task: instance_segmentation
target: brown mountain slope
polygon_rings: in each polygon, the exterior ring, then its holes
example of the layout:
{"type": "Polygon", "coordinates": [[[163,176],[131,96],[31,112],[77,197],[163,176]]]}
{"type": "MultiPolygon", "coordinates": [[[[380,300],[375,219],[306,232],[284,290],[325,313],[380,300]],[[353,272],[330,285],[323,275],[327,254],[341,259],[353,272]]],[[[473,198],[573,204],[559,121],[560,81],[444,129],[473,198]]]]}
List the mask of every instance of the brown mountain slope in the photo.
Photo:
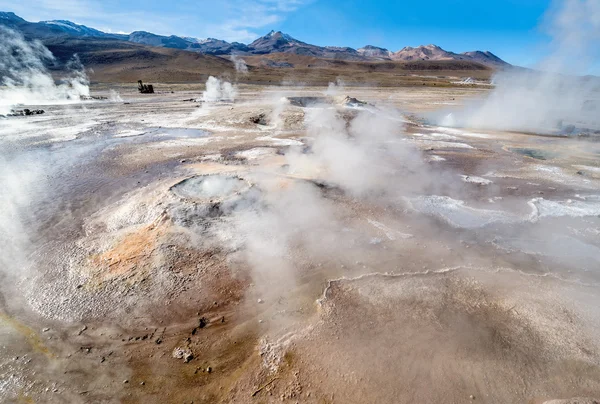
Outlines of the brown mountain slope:
{"type": "Polygon", "coordinates": [[[249,74],[237,74],[232,63],[228,58],[200,54],[195,52],[158,47],[154,47],[117,40],[92,38],[60,38],[51,40],[45,43],[61,63],[67,61],[75,52],[89,72],[90,79],[94,82],[135,82],[139,79],[150,82],[174,83],[193,82],[203,83],[211,75],[246,83],[267,84],[279,84],[283,82],[322,85],[340,78],[349,83],[391,86],[414,85],[450,85],[450,80],[439,79],[440,76],[471,77],[486,79],[493,73],[492,69],[481,64],[470,61],[414,61],[410,62],[392,61],[361,62],[344,60],[324,59],[311,56],[282,53],[243,57],[249,67],[249,74]]]}
{"type": "Polygon", "coordinates": [[[392,54],[390,59],[395,60],[413,61],[420,60],[459,60],[462,58],[457,58],[459,55],[448,52],[435,45],[429,45],[423,46],[423,45],[415,48],[411,47],[406,47],[392,54]]]}
{"type": "Polygon", "coordinates": [[[382,85],[403,85],[414,82],[413,74],[422,77],[418,80],[423,80],[423,76],[440,76],[471,77],[479,79],[489,79],[495,70],[488,66],[476,62],[465,60],[437,60],[395,61],[368,61],[370,62],[324,59],[308,56],[284,53],[244,57],[245,61],[256,69],[271,70],[270,77],[282,76],[296,78],[300,81],[312,82],[316,80],[322,82],[325,77],[329,77],[333,81],[338,77],[352,83],[376,83],[382,85]]]}
{"type": "Polygon", "coordinates": [[[167,48],[152,47],[123,41],[92,38],[82,38],[76,39],[61,38],[50,41],[44,43],[61,62],[68,60],[73,54],[77,54],[86,68],[90,69],[89,74],[92,81],[103,82],[134,82],[140,79],[147,81],[176,82],[197,81],[205,80],[210,75],[217,76],[234,73],[233,63],[229,60],[213,56],[167,48]]]}

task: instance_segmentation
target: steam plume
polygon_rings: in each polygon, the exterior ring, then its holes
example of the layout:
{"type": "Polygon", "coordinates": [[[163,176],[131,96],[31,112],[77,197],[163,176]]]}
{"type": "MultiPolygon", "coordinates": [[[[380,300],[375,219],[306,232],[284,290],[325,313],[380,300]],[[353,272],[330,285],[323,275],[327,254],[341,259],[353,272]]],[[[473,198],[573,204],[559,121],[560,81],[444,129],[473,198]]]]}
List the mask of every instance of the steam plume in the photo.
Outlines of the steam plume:
{"type": "Polygon", "coordinates": [[[205,102],[213,102],[224,101],[233,102],[237,95],[237,90],[231,83],[221,80],[210,75],[206,83],[206,91],[203,92],[202,100],[205,102]]]}
{"type": "Polygon", "coordinates": [[[234,64],[237,73],[246,74],[248,73],[248,69],[247,65],[245,61],[234,54],[231,54],[231,59],[234,64]]]}
{"type": "MultiPolygon", "coordinates": [[[[290,169],[296,174],[316,175],[324,180],[342,188],[347,192],[355,196],[364,196],[368,194],[390,192],[397,190],[389,187],[389,182],[393,177],[401,175],[408,170],[426,170],[419,153],[405,142],[398,139],[403,129],[402,118],[394,111],[361,109],[348,126],[343,117],[332,108],[315,108],[307,111],[306,124],[309,136],[314,139],[309,154],[298,150],[293,150],[287,154],[290,169]]],[[[413,186],[405,176],[398,184],[405,190],[413,186]]]]}
{"type": "Polygon", "coordinates": [[[17,105],[21,104],[38,105],[79,101],[82,96],[89,96],[89,81],[79,60],[76,56],[67,64],[68,73],[57,86],[47,69],[46,64],[55,62],[55,58],[49,50],[39,41],[27,42],[21,33],[0,26],[0,65],[1,83],[5,88],[0,89],[0,115],[6,115],[17,105]]]}
{"type": "Polygon", "coordinates": [[[600,2],[593,0],[564,0],[555,3],[546,17],[544,26],[552,38],[552,53],[538,66],[541,72],[522,69],[512,69],[498,73],[494,78],[496,88],[484,102],[471,105],[463,110],[446,115],[438,121],[443,125],[508,130],[522,130],[536,132],[570,132],[577,128],[596,130],[600,130],[600,114],[598,114],[600,82],[600,78],[590,76],[586,77],[572,76],[579,74],[585,74],[599,61],[600,51],[598,45],[600,38],[600,2]]]}

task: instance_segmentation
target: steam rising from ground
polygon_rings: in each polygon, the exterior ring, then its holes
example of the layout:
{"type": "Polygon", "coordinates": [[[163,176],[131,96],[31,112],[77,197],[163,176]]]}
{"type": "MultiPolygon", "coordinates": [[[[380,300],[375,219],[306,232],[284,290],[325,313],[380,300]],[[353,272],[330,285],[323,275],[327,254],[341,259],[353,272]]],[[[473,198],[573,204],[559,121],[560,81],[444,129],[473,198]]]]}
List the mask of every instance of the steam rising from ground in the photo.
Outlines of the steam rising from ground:
{"type": "Polygon", "coordinates": [[[413,170],[420,169],[425,177],[426,170],[419,153],[407,143],[401,141],[399,136],[403,129],[402,118],[394,111],[373,110],[361,109],[349,124],[332,108],[315,108],[307,110],[306,123],[309,136],[313,139],[309,153],[304,153],[298,149],[293,149],[287,156],[291,172],[300,175],[313,175],[342,188],[354,196],[362,196],[373,193],[392,192],[401,188],[405,190],[411,186],[409,179],[405,178],[394,187],[389,186],[392,179],[413,170]]]}
{"type": "Polygon", "coordinates": [[[210,75],[206,83],[206,91],[203,92],[202,100],[205,102],[217,102],[222,101],[233,102],[237,96],[237,89],[229,82],[223,81],[210,75]]]}
{"type": "Polygon", "coordinates": [[[243,74],[247,74],[248,73],[248,69],[247,65],[245,61],[234,54],[231,54],[231,59],[234,64],[234,65],[236,72],[243,74]]]}
{"type": "Polygon", "coordinates": [[[600,2],[593,0],[565,0],[555,3],[555,7],[547,15],[545,27],[552,37],[552,53],[539,66],[540,72],[521,69],[510,69],[499,73],[494,77],[495,89],[483,103],[479,101],[461,111],[450,113],[438,120],[443,126],[452,126],[509,130],[522,130],[534,132],[570,132],[577,128],[600,130],[600,78],[591,76],[584,77],[564,75],[560,72],[571,74],[586,74],[591,67],[600,60],[598,44],[600,40],[600,2]]]}
{"type": "Polygon", "coordinates": [[[113,89],[111,89],[110,92],[109,100],[112,102],[123,102],[123,100],[119,93],[113,89]]]}
{"type": "Polygon", "coordinates": [[[469,106],[464,110],[448,114],[439,123],[444,126],[450,126],[549,133],[560,132],[570,132],[578,128],[583,128],[596,130],[600,129],[600,114],[598,113],[600,84],[600,79],[562,76],[554,73],[516,72],[500,72],[495,78],[496,87],[485,101],[476,105],[469,106]]]}
{"type": "MultiPolygon", "coordinates": [[[[428,182],[429,173],[421,155],[410,143],[402,141],[400,135],[403,130],[403,120],[396,111],[359,109],[355,110],[332,108],[330,104],[305,109],[305,123],[309,139],[307,147],[292,147],[286,153],[288,172],[294,179],[263,176],[254,179],[262,193],[258,199],[252,192],[245,199],[260,200],[260,203],[241,203],[232,213],[235,220],[223,224],[227,226],[233,225],[234,229],[219,229],[217,234],[237,235],[227,242],[242,242],[244,249],[235,246],[234,250],[242,251],[244,261],[251,266],[255,286],[263,298],[282,292],[293,285],[298,275],[298,251],[307,254],[313,263],[328,259],[335,250],[339,260],[344,260],[342,252],[355,241],[347,239],[357,236],[345,230],[347,224],[340,216],[340,211],[330,199],[324,197],[320,188],[303,178],[316,180],[338,189],[350,198],[382,204],[414,190],[428,182]],[[418,181],[412,180],[411,173],[419,173],[418,181]]],[[[369,248],[369,241],[365,238],[363,248],[369,248]]],[[[357,255],[360,246],[354,245],[357,255]]]]}
{"type": "Polygon", "coordinates": [[[57,85],[45,66],[55,62],[55,58],[49,50],[39,41],[27,42],[21,34],[0,26],[0,36],[2,40],[0,44],[0,73],[2,77],[1,83],[5,88],[0,89],[0,115],[6,115],[18,104],[39,105],[80,101],[82,96],[89,96],[89,81],[79,60],[76,56],[66,65],[69,72],[57,85]]]}
{"type": "Polygon", "coordinates": [[[30,162],[21,160],[18,164],[13,160],[6,159],[0,154],[0,186],[2,190],[0,194],[0,245],[2,245],[2,254],[0,254],[0,275],[13,275],[16,270],[23,269],[26,265],[26,254],[30,241],[24,226],[23,219],[29,209],[31,186],[36,176],[36,166],[30,162]],[[24,171],[24,167],[29,168],[24,171]]]}
{"type": "Polygon", "coordinates": [[[325,94],[331,96],[335,96],[339,95],[343,92],[345,88],[345,84],[342,79],[338,78],[337,78],[335,82],[330,82],[326,91],[325,90],[325,94]]]}
{"type": "MultiPolygon", "coordinates": [[[[132,269],[143,275],[146,285],[152,282],[161,290],[160,294],[143,295],[150,287],[135,291],[127,281],[127,292],[121,296],[121,289],[107,289],[108,293],[94,300],[87,288],[79,288],[80,280],[61,289],[55,288],[53,284],[44,284],[36,308],[62,318],[68,318],[72,311],[85,310],[95,313],[110,310],[120,315],[127,312],[127,316],[121,317],[125,323],[135,317],[128,309],[132,307],[144,307],[145,301],[155,299],[162,307],[178,301],[165,299],[162,290],[171,293],[170,284],[188,283],[185,277],[174,271],[163,260],[172,257],[183,258],[184,253],[177,253],[171,242],[187,244],[189,235],[185,231],[185,237],[176,234],[177,229],[170,227],[166,231],[170,234],[159,243],[168,243],[167,247],[153,248],[154,237],[162,238],[164,211],[169,212],[175,224],[192,227],[195,232],[190,238],[192,243],[211,243],[210,232],[219,237],[216,250],[211,250],[211,257],[192,261],[198,272],[214,273],[221,277],[220,269],[212,265],[212,253],[217,259],[221,252],[227,255],[227,263],[234,262],[236,258],[242,258],[244,269],[250,268],[253,284],[249,293],[256,291],[269,307],[269,298],[282,298],[285,304],[272,305],[279,311],[270,319],[283,322],[296,320],[304,309],[305,297],[315,296],[302,290],[302,308],[294,307],[295,302],[287,303],[285,299],[295,299],[294,293],[286,294],[289,288],[298,287],[297,283],[306,282],[303,269],[323,265],[326,277],[337,276],[337,268],[355,265],[351,272],[340,271],[344,276],[355,275],[354,271],[382,273],[393,267],[408,271],[424,269],[420,261],[446,271],[449,265],[437,258],[453,258],[462,265],[471,264],[472,258],[477,266],[480,262],[496,262],[496,252],[479,260],[479,255],[486,255],[488,246],[471,253],[449,238],[480,238],[503,248],[530,251],[534,255],[540,251],[562,256],[567,265],[573,254],[597,266],[598,248],[577,244],[576,240],[547,232],[552,226],[530,229],[527,237],[520,234],[523,227],[512,227],[524,222],[523,215],[514,214],[502,208],[493,209],[481,208],[481,204],[474,205],[454,198],[470,199],[465,189],[478,189],[477,194],[485,196],[494,185],[484,178],[469,176],[470,180],[460,181],[457,173],[450,173],[447,178],[442,170],[435,171],[411,141],[411,137],[404,132],[404,118],[395,110],[358,103],[351,108],[329,103],[325,105],[311,105],[299,112],[300,107],[293,106],[280,94],[276,94],[271,122],[280,132],[275,131],[274,136],[285,136],[291,132],[285,130],[286,109],[292,110],[300,116],[304,116],[305,137],[303,146],[294,146],[287,150],[280,147],[272,150],[284,154],[285,165],[280,155],[274,156],[275,164],[266,164],[246,170],[233,164],[229,166],[235,174],[197,175],[180,182],[170,188],[178,198],[176,202],[169,193],[166,197],[161,190],[153,197],[151,187],[140,186],[135,192],[136,197],[127,197],[123,206],[108,204],[107,211],[100,210],[96,216],[99,221],[106,219],[106,230],[118,235],[116,244],[124,244],[121,237],[128,228],[136,229],[134,235],[151,235],[150,242],[143,239],[138,245],[135,238],[130,246],[133,259],[146,255],[149,264],[132,269]],[[446,234],[447,226],[436,222],[431,223],[423,216],[431,216],[453,227],[450,236],[437,236],[442,232],[446,234]],[[385,235],[390,243],[373,240],[369,231],[372,227],[377,234],[385,235]],[[411,200],[413,210],[424,215],[418,216],[409,211],[404,212],[406,196],[411,200]],[[444,196],[444,187],[453,187],[451,194],[455,197],[444,196]],[[410,234],[400,233],[411,222],[410,234]],[[47,302],[51,302],[40,308],[40,301],[47,302]],[[454,179],[455,184],[448,180],[449,175],[454,179]],[[65,292],[76,290],[71,296],[65,292]],[[485,227],[490,225],[497,226],[491,229],[485,227]],[[106,211],[115,212],[107,216],[106,211]],[[203,269],[205,264],[209,265],[207,270],[203,269]],[[154,223],[149,227],[144,225],[148,223],[154,223]],[[442,243],[445,248],[440,253],[442,243]],[[147,267],[153,269],[145,273],[147,267]],[[423,258],[430,254],[431,259],[423,258]],[[413,243],[411,236],[418,242],[413,243]],[[455,249],[456,253],[447,252],[455,249]],[[406,216],[409,220],[403,221],[406,216]]],[[[39,207],[32,202],[41,200],[36,193],[47,193],[37,190],[37,178],[48,176],[48,172],[38,159],[32,158],[26,160],[9,158],[4,161],[0,152],[0,245],[6,246],[0,257],[0,280],[6,267],[13,271],[25,267],[29,242],[28,236],[37,237],[35,230],[28,229],[27,216],[39,207]]],[[[419,295],[440,303],[440,305],[422,306],[426,309],[442,307],[441,313],[457,332],[447,339],[466,336],[470,337],[459,341],[471,341],[469,331],[477,328],[463,327],[462,317],[453,317],[455,300],[465,300],[467,309],[479,308],[479,302],[484,302],[481,294],[460,289],[431,287],[430,278],[413,277],[419,281],[411,285],[410,290],[417,290],[419,295]],[[446,299],[449,294],[458,298],[446,299]]],[[[586,200],[564,202],[539,199],[529,201],[536,214],[535,219],[542,224],[549,218],[557,216],[598,216],[598,198],[588,196],[586,200]]],[[[214,77],[209,77],[202,99],[206,102],[233,101],[236,95],[235,87],[214,77]]],[[[379,293],[388,289],[394,296],[405,296],[403,284],[391,283],[383,287],[376,284],[359,292],[362,298],[385,300],[387,308],[398,309],[389,300],[390,293],[379,293]]],[[[499,87],[490,99],[501,104],[522,102],[517,95],[510,92],[510,83],[499,87]]],[[[459,164],[463,155],[469,156],[477,150],[465,143],[463,148],[459,148],[460,143],[452,143],[457,150],[446,155],[450,162],[459,164]]],[[[206,107],[215,113],[211,118],[221,116],[237,118],[239,104],[233,108],[229,105],[214,105],[206,107]]],[[[433,133],[429,136],[421,134],[412,136],[429,142],[437,149],[439,143],[457,138],[433,133]]],[[[482,316],[475,314],[473,322],[481,323],[486,336],[491,329],[494,339],[498,339],[494,328],[486,329],[486,306],[482,316]]],[[[418,298],[404,312],[411,314],[407,318],[423,313],[418,298]]],[[[354,325],[370,317],[362,306],[347,305],[348,309],[362,315],[354,325]]],[[[534,119],[537,106],[534,102],[530,107],[535,110],[528,119],[536,125],[545,125],[545,113],[534,119]]],[[[66,164],[63,172],[76,176],[89,170],[78,170],[78,166],[66,164]]],[[[82,213],[70,212],[68,207],[60,210],[60,217],[67,221],[71,213],[76,217],[82,213]]],[[[503,315],[498,321],[507,332],[512,332],[514,325],[506,321],[503,315]]],[[[86,227],[86,241],[103,231],[96,231],[94,226],[86,227]]],[[[204,282],[204,278],[198,278],[202,294],[210,290],[210,282],[204,282]]],[[[549,84],[550,94],[538,94],[537,103],[541,103],[553,94],[553,85],[549,84]]],[[[330,85],[329,94],[338,94],[343,85],[338,81],[337,85],[330,85]]],[[[573,100],[566,100],[558,105],[561,110],[572,107],[573,100]]],[[[102,245],[112,244],[110,239],[102,237],[92,242],[102,245]]],[[[82,159],[72,157],[74,153],[70,150],[65,155],[74,160],[91,160],[81,152],[82,159]]],[[[352,346],[343,352],[360,352],[363,345],[352,346]]],[[[103,170],[93,169],[91,173],[103,179],[103,170]]],[[[356,341],[361,343],[362,330],[356,328],[356,341]]],[[[60,250],[54,254],[65,254],[65,260],[71,259],[67,254],[80,254],[76,252],[65,253],[60,250]]],[[[157,107],[153,103],[144,110],[144,115],[157,107]]],[[[397,342],[398,338],[386,338],[397,334],[381,334],[388,340],[397,342]]],[[[524,79],[519,85],[527,88],[532,83],[524,79]]],[[[370,357],[377,358],[378,352],[366,350],[370,357]]],[[[529,354],[526,349],[521,350],[521,345],[515,345],[519,353],[529,354]]],[[[107,186],[115,186],[112,177],[108,177],[107,186]]],[[[558,226],[551,230],[565,233],[565,229],[558,226]]],[[[48,189],[49,199],[54,199],[54,190],[48,189]]],[[[81,67],[74,62],[73,70],[81,72],[81,67]]],[[[379,320],[380,311],[374,312],[373,320],[379,320]]],[[[250,143],[254,146],[263,139],[257,138],[250,143]]],[[[111,100],[119,100],[118,94],[112,93],[111,100]]],[[[82,195],[87,198],[89,191],[84,187],[82,195]]],[[[234,151],[241,150],[242,144],[236,144],[234,151]]],[[[491,114],[495,111],[491,105],[486,111],[491,114]]],[[[156,189],[162,190],[164,186],[162,180],[156,189]]],[[[126,262],[126,257],[119,256],[118,261],[126,262]]],[[[83,142],[73,142],[76,149],[83,142]]],[[[127,121],[133,121],[134,117],[127,115],[127,121]]],[[[523,313],[523,307],[517,307],[516,311],[523,313]]],[[[570,321],[569,329],[577,330],[570,321]]],[[[431,320],[431,316],[423,316],[423,320],[431,320]]],[[[475,333],[474,338],[479,339],[482,334],[475,333]]],[[[452,167],[444,166],[445,171],[451,171],[452,167]]],[[[504,121],[498,120],[494,125],[501,125],[504,121]]],[[[219,284],[219,294],[225,289],[219,284]]],[[[90,200],[90,208],[97,209],[90,200]]],[[[336,353],[334,343],[330,351],[336,353]]],[[[63,181],[57,175],[54,181],[63,181]]],[[[218,151],[225,153],[227,149],[223,148],[218,151]]],[[[56,233],[48,233],[45,237],[52,236],[56,233]]],[[[484,356],[488,363],[491,356],[484,356]]],[[[382,321],[389,322],[387,315],[382,321]]],[[[6,286],[12,287],[10,283],[4,282],[6,286]]],[[[208,151],[202,148],[198,153],[208,151]]],[[[173,119],[165,114],[165,119],[173,119]]],[[[505,347],[505,339],[500,342],[505,347]]],[[[408,324],[408,333],[412,330],[408,324]]],[[[177,321],[175,314],[172,321],[177,321]]],[[[245,317],[244,322],[250,323],[245,317]]]]}
{"type": "Polygon", "coordinates": [[[252,276],[261,296],[280,293],[287,288],[293,286],[298,275],[293,251],[298,248],[310,251],[314,259],[334,246],[335,234],[334,208],[328,201],[322,198],[317,188],[307,183],[285,183],[269,180],[260,183],[267,191],[263,197],[262,203],[252,209],[239,209],[234,213],[236,230],[236,234],[241,235],[244,244],[243,257],[252,269],[252,276]]]}

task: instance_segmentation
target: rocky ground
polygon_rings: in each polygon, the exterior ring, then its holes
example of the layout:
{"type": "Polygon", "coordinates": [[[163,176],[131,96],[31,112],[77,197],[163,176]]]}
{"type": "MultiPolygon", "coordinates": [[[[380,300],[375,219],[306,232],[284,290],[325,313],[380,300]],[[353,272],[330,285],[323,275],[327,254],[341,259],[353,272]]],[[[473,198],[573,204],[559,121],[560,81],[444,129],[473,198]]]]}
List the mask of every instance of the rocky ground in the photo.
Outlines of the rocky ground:
{"type": "Polygon", "coordinates": [[[600,397],[598,286],[600,255],[600,144],[592,139],[447,128],[433,124],[435,114],[486,93],[486,88],[267,87],[241,86],[234,101],[201,102],[201,90],[191,85],[156,86],[157,94],[136,94],[134,87],[99,85],[91,92],[108,100],[27,108],[45,110],[43,115],[9,117],[0,121],[2,206],[0,214],[2,280],[0,306],[0,396],[4,402],[261,403],[442,402],[531,403],[596,401],[575,397],[600,397]]]}

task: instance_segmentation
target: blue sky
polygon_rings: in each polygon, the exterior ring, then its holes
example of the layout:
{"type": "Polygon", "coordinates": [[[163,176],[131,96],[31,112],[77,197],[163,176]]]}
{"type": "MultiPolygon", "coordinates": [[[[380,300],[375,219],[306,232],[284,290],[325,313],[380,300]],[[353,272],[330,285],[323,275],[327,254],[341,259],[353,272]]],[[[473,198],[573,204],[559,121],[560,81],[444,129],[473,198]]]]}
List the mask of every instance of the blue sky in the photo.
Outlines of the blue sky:
{"type": "Polygon", "coordinates": [[[29,21],[66,19],[106,31],[128,33],[135,30],[145,30],[160,34],[171,34],[203,38],[210,37],[247,43],[273,29],[283,31],[303,41],[319,45],[350,46],[356,48],[369,44],[384,47],[394,51],[408,45],[413,46],[433,43],[451,51],[489,50],[511,63],[530,67],[543,55],[548,39],[538,27],[552,0],[430,0],[426,1],[346,0],[342,2],[334,0],[178,0],[173,1],[157,0],[36,0],[34,5],[30,2],[17,2],[13,0],[0,0],[0,11],[13,11],[29,21]]]}

